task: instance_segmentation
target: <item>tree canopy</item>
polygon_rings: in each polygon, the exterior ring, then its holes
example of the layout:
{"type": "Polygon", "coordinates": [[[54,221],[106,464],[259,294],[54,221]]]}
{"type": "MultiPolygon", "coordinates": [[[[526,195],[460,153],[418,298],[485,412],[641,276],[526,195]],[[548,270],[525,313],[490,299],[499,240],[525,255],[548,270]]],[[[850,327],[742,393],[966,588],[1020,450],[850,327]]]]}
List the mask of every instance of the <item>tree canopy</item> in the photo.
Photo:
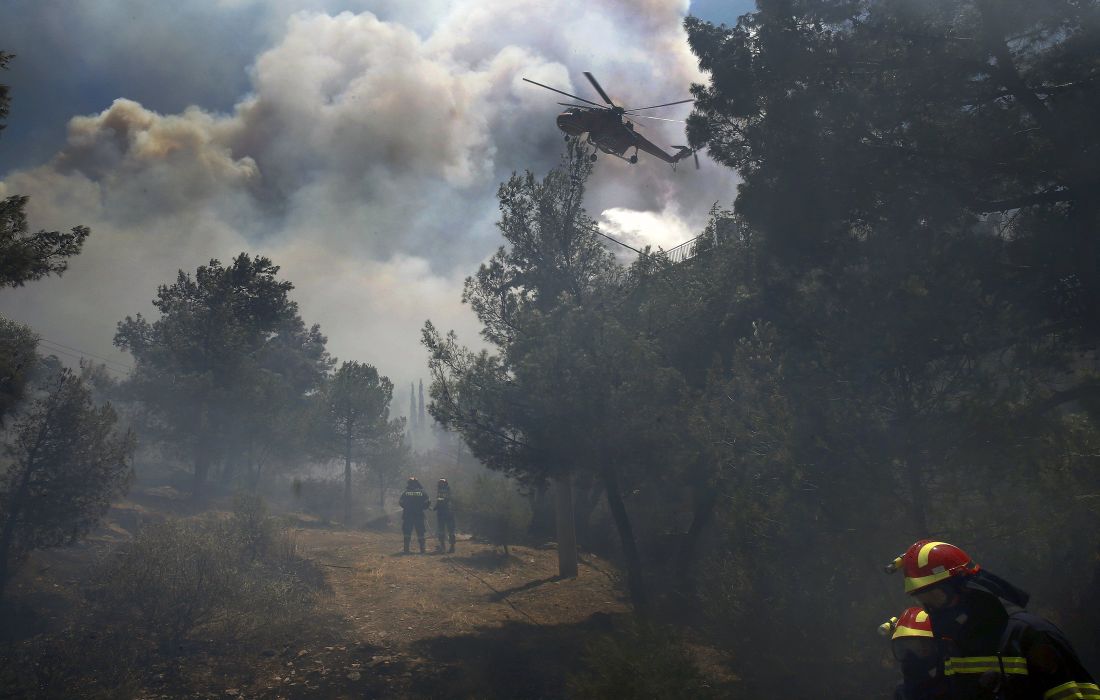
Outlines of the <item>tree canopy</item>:
{"type": "Polygon", "coordinates": [[[228,267],[215,260],[197,269],[194,275],[180,271],[173,285],[160,285],[153,303],[160,315],[152,323],[139,314],[119,322],[114,344],[133,355],[137,367],[127,383],[130,393],[150,410],[150,432],[185,450],[193,463],[194,493],[199,496],[212,463],[223,463],[230,475],[243,458],[252,470],[259,468],[260,450],[270,459],[279,454],[289,457],[285,440],[304,439],[295,449],[303,452],[305,431],[285,428],[304,421],[308,405],[305,395],[318,387],[331,365],[319,326],[306,327],[299,315],[297,304],[288,297],[293,285],[278,278],[279,268],[266,258],[239,254],[228,267]]]}
{"type": "Polygon", "coordinates": [[[11,442],[5,445],[5,463],[0,478],[0,595],[15,567],[32,550],[68,544],[85,535],[103,516],[113,499],[123,493],[132,474],[129,458],[134,448],[134,436],[129,432],[116,431],[116,414],[109,404],[97,407],[92,400],[90,389],[71,370],[60,368],[43,382],[43,395],[14,423],[11,442]]]}

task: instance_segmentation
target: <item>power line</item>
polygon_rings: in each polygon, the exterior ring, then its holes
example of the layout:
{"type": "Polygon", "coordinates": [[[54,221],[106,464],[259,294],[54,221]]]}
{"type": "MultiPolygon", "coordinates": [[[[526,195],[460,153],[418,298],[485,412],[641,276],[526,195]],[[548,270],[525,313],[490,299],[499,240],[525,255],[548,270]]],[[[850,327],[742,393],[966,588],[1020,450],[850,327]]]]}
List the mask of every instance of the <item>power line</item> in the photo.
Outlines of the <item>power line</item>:
{"type": "MultiPolygon", "coordinates": [[[[83,360],[86,358],[80,355],[62,350],[51,348],[44,348],[52,355],[63,355],[71,359],[79,360],[83,360]]],[[[127,376],[128,372],[104,364],[100,365],[107,370],[116,373],[121,376],[127,376]]]]}
{"type": "Polygon", "coordinates": [[[598,227],[593,227],[591,231],[598,235],[633,251],[641,255],[645,254],[641,251],[617,239],[605,234],[598,230],[598,227]]]}
{"type": "Polygon", "coordinates": [[[48,343],[61,348],[97,359],[105,363],[112,364],[128,370],[133,370],[132,366],[117,360],[113,360],[91,352],[76,348],[48,339],[39,337],[41,341],[48,343]]]}
{"type": "Polygon", "coordinates": [[[120,362],[113,361],[85,351],[67,346],[44,338],[39,339],[43,342],[56,347],[43,347],[49,352],[63,355],[72,359],[83,360],[89,357],[101,360],[101,364],[107,369],[122,375],[126,375],[133,370],[133,367],[120,362]]]}

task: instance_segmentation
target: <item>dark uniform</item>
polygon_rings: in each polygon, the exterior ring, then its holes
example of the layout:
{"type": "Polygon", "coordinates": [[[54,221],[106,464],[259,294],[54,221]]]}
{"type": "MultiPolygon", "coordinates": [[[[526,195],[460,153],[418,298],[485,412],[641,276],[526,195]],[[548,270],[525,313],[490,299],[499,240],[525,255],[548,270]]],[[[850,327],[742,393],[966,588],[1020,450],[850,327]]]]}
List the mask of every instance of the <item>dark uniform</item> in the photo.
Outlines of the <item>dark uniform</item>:
{"type": "Polygon", "coordinates": [[[438,484],[434,508],[437,515],[437,534],[439,541],[439,551],[443,552],[445,539],[449,539],[449,552],[453,553],[455,549],[455,517],[453,509],[453,503],[448,483],[445,479],[441,479],[438,484]]]}
{"type": "Polygon", "coordinates": [[[404,552],[408,553],[410,549],[411,532],[415,529],[421,554],[425,552],[425,512],[430,506],[430,498],[417,479],[409,479],[405,490],[400,497],[399,504],[403,510],[402,517],[402,529],[404,540],[404,552]]]}
{"type": "Polygon", "coordinates": [[[930,612],[934,634],[941,645],[944,662],[944,675],[950,686],[950,698],[1012,700],[1100,700],[1100,689],[1085,669],[1063,633],[1052,623],[1023,609],[1030,595],[995,575],[981,570],[965,579],[948,582],[959,592],[959,602],[954,606],[930,612]]]}

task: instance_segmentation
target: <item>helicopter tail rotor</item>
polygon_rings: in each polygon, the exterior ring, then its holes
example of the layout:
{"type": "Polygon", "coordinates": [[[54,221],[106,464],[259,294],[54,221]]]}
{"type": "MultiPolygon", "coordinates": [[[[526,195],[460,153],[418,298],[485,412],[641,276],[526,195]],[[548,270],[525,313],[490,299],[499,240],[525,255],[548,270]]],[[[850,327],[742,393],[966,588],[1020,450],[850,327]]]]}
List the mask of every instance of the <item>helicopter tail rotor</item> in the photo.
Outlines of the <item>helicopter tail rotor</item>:
{"type": "Polygon", "coordinates": [[[689,155],[693,157],[696,170],[700,170],[700,165],[697,152],[686,146],[680,145],[681,146],[671,146],[679,150],[674,157],[677,162],[685,158],[689,155]]]}

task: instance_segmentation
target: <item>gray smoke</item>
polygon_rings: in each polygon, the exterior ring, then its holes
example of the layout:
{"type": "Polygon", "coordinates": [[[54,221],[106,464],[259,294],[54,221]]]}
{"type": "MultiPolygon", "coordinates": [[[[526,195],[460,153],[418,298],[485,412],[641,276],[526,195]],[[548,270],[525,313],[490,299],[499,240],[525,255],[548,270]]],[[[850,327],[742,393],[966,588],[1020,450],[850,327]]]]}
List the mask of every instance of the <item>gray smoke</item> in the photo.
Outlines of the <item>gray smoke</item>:
{"type": "MultiPolygon", "coordinates": [[[[521,81],[523,76],[598,101],[581,72],[590,69],[615,100],[628,108],[686,98],[690,82],[702,80],[681,28],[686,1],[553,3],[531,0],[462,0],[450,3],[313,3],[305,11],[290,12],[303,3],[212,0],[199,5],[250,25],[240,41],[256,47],[247,71],[246,87],[226,106],[225,92],[239,85],[233,78],[188,86],[195,103],[162,114],[132,98],[123,82],[105,108],[69,121],[66,141],[46,163],[8,173],[0,185],[0,194],[30,194],[32,226],[64,229],[80,223],[93,227],[92,238],[65,276],[0,295],[0,312],[33,325],[47,338],[109,356],[115,323],[129,313],[146,312],[157,285],[216,256],[226,261],[241,250],[266,254],[282,266],[307,321],[321,323],[335,355],[374,363],[399,384],[426,373],[417,334],[426,317],[476,343],[476,320],[459,302],[462,280],[498,247],[496,188],[512,171],[530,169],[540,175],[557,163],[563,143],[554,123],[559,96],[521,81]],[[331,12],[350,5],[356,12],[331,12]]],[[[735,177],[704,158],[701,172],[684,162],[676,172],[644,154],[636,167],[605,156],[596,165],[587,206],[609,232],[634,245],[672,246],[699,232],[712,203],[732,201],[735,177]]],[[[114,60],[127,62],[126,76],[185,72],[208,66],[211,37],[199,34],[192,57],[181,49],[179,66],[157,64],[159,30],[141,33],[156,17],[135,18],[114,60]]],[[[663,147],[684,142],[683,125],[641,120],[645,135],[663,147]]],[[[98,13],[86,8],[86,29],[100,27],[143,3],[120,3],[98,13]]],[[[145,77],[137,80],[153,104],[171,103],[145,77]]],[[[660,115],[682,119],[689,107],[661,111],[660,115]]]]}

